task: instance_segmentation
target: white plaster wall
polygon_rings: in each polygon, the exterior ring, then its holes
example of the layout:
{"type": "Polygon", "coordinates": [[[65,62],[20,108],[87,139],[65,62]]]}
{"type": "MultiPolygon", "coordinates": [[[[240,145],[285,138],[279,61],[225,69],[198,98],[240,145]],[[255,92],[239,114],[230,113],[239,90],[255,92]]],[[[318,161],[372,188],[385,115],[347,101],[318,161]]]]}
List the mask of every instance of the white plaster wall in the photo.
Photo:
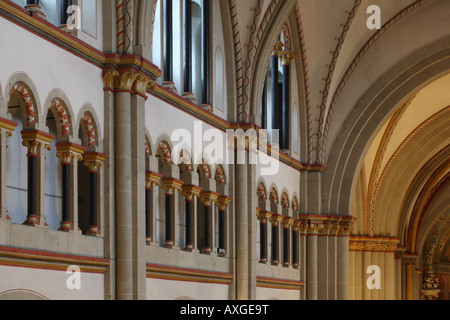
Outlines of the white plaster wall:
{"type": "MultiPolygon", "coordinates": [[[[103,123],[103,91],[102,70],[66,51],[4,19],[0,19],[0,30],[2,30],[2,37],[0,37],[0,48],[8,48],[8,50],[0,50],[0,59],[1,63],[0,82],[3,86],[3,90],[8,90],[8,81],[14,73],[26,73],[36,87],[37,92],[33,92],[37,100],[40,110],[40,114],[46,114],[49,106],[43,106],[46,98],[52,90],[57,88],[63,91],[70,100],[70,104],[73,108],[72,118],[77,119],[81,116],[80,109],[87,103],[91,104],[95,110],[98,123],[103,123]]],[[[9,92],[4,92],[4,104],[8,102],[9,92]]],[[[98,125],[98,130],[101,137],[103,137],[103,126],[98,125]]],[[[76,135],[79,128],[76,128],[76,135]]]]}
{"type": "Polygon", "coordinates": [[[262,301],[273,300],[284,300],[282,301],[291,300],[299,300],[300,298],[300,291],[296,290],[286,290],[280,289],[264,288],[258,287],[256,290],[256,300],[262,301]]]}
{"type": "Polygon", "coordinates": [[[28,290],[39,294],[51,300],[104,300],[104,274],[82,273],[80,276],[81,290],[70,290],[67,286],[67,281],[71,275],[63,271],[57,271],[17,267],[5,266],[0,266],[0,294],[10,290],[28,290]]]}
{"type": "Polygon", "coordinates": [[[203,300],[229,300],[229,285],[202,283],[157,279],[147,279],[147,300],[174,300],[178,299],[203,300]]]}

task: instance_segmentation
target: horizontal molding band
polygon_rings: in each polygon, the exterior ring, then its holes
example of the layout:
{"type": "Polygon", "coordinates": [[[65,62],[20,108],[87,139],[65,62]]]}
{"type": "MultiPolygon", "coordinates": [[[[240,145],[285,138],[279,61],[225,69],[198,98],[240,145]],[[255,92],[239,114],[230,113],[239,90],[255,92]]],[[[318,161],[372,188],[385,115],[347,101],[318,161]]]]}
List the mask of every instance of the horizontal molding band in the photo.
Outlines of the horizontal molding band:
{"type": "Polygon", "coordinates": [[[230,273],[224,273],[207,271],[195,269],[190,269],[175,267],[159,265],[151,264],[147,264],[146,271],[147,269],[147,278],[181,281],[206,283],[221,284],[229,285],[233,279],[233,275],[230,273]]]}
{"type": "Polygon", "coordinates": [[[80,267],[81,272],[92,273],[104,273],[110,264],[110,260],[108,259],[84,256],[71,255],[51,252],[32,250],[10,247],[0,246],[0,265],[22,267],[53,270],[62,271],[66,271],[69,266],[76,265],[80,267]]]}
{"type": "Polygon", "coordinates": [[[304,286],[304,281],[292,280],[278,279],[274,278],[262,277],[258,276],[256,280],[257,282],[257,287],[264,288],[280,289],[287,290],[301,290],[304,286]]]}

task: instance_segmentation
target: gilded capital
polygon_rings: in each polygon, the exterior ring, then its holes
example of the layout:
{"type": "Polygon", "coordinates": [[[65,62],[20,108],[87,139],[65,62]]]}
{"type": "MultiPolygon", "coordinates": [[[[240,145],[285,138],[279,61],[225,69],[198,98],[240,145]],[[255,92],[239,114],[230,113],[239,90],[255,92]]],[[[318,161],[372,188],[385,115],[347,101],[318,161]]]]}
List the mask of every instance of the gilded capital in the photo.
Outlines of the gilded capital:
{"type": "Polygon", "coordinates": [[[231,197],[223,196],[219,196],[217,200],[217,204],[219,208],[220,211],[225,211],[227,207],[228,207],[231,202],[231,197]]]}
{"type": "Polygon", "coordinates": [[[148,189],[152,188],[153,185],[158,186],[160,185],[160,180],[161,182],[162,175],[154,172],[146,172],[146,188],[148,189]]]}
{"type": "Polygon", "coordinates": [[[99,170],[103,165],[107,157],[106,155],[100,153],[90,152],[91,153],[86,153],[84,156],[84,165],[89,168],[89,171],[94,173],[99,171],[99,170]]]}
{"type": "Polygon", "coordinates": [[[174,178],[164,178],[162,181],[162,183],[161,188],[166,191],[166,195],[172,195],[174,191],[181,191],[182,189],[183,183],[184,182],[174,178]]]}
{"type": "Polygon", "coordinates": [[[35,156],[39,155],[39,150],[42,146],[46,150],[51,151],[51,142],[55,137],[47,133],[41,131],[35,130],[22,130],[22,136],[23,140],[22,145],[28,148],[28,156],[35,156]]]}
{"type": "Polygon", "coordinates": [[[206,191],[208,192],[201,192],[200,196],[200,200],[204,205],[209,206],[213,205],[213,203],[217,202],[219,195],[218,193],[210,191],[206,191]]]}
{"type": "Polygon", "coordinates": [[[201,191],[202,193],[203,188],[193,185],[184,185],[182,188],[182,194],[185,198],[185,199],[189,201],[193,201],[195,197],[199,198],[200,196],[201,191]]]}
{"type": "Polygon", "coordinates": [[[61,160],[63,164],[73,164],[74,160],[81,161],[83,160],[83,155],[86,150],[86,148],[72,143],[58,143],[60,144],[56,144],[57,153],[57,157],[61,160]]]}

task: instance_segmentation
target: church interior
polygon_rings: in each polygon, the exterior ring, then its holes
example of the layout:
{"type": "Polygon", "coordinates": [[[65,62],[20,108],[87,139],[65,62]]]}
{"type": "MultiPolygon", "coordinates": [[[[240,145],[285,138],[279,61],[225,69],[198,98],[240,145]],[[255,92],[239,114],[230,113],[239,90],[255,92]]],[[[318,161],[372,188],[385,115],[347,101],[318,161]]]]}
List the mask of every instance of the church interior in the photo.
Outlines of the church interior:
{"type": "Polygon", "coordinates": [[[0,247],[0,300],[268,300],[449,300],[450,257],[450,2],[446,0],[81,0],[0,0],[0,247]]]}

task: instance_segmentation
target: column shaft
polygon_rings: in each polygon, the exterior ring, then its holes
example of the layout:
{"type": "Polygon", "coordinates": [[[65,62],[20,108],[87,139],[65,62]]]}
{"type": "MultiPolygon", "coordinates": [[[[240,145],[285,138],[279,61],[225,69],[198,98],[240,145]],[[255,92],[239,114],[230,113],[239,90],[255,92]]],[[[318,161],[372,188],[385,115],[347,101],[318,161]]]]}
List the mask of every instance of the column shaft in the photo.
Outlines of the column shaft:
{"type": "Polygon", "coordinates": [[[165,0],[164,3],[164,80],[169,82],[173,81],[173,45],[172,41],[173,29],[173,7],[172,0],[165,0]]]}
{"type": "Polygon", "coordinates": [[[283,64],[283,77],[282,100],[282,108],[281,131],[282,129],[281,138],[281,145],[280,150],[287,151],[290,149],[290,66],[287,64],[283,64]]]}
{"type": "Polygon", "coordinates": [[[184,22],[184,70],[183,68],[184,76],[184,93],[192,93],[192,12],[191,8],[192,0],[183,0],[184,22]]]}
{"type": "Polygon", "coordinates": [[[63,163],[62,166],[62,221],[63,223],[70,222],[71,219],[70,214],[70,200],[71,202],[70,196],[71,192],[70,187],[70,164],[67,164],[63,163]]]}
{"type": "Polygon", "coordinates": [[[210,61],[210,21],[209,16],[210,8],[210,4],[209,0],[202,0],[202,9],[201,7],[202,25],[201,29],[202,37],[202,104],[210,104],[210,69],[209,65],[210,61]]]}

